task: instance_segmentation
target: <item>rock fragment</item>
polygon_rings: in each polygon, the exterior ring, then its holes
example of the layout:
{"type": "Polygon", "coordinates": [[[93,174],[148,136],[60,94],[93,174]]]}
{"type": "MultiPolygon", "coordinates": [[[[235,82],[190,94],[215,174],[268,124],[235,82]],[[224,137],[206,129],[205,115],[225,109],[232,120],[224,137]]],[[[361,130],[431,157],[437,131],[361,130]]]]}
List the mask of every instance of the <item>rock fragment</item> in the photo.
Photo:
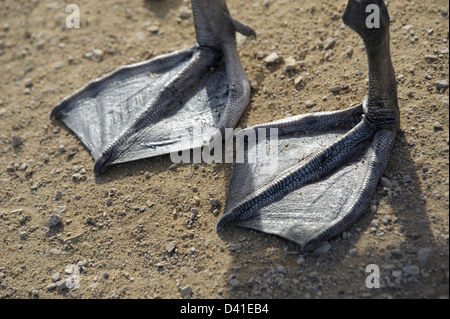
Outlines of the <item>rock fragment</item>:
{"type": "Polygon", "coordinates": [[[191,296],[193,292],[193,290],[191,286],[187,286],[183,288],[182,288],[180,293],[182,298],[186,298],[191,296]]]}
{"type": "Polygon", "coordinates": [[[336,42],[336,40],[332,37],[330,37],[325,40],[323,45],[325,50],[329,50],[329,49],[333,48],[336,42]]]}
{"type": "Polygon", "coordinates": [[[171,241],[173,242],[168,243],[165,248],[168,253],[171,254],[175,251],[177,243],[176,241],[171,241]]]}
{"type": "Polygon", "coordinates": [[[271,53],[264,59],[264,62],[268,65],[280,63],[282,61],[282,57],[280,56],[275,52],[271,53]]]}
{"type": "Polygon", "coordinates": [[[51,228],[57,226],[62,221],[62,217],[60,215],[56,214],[52,214],[48,220],[44,222],[44,226],[51,228]]]}

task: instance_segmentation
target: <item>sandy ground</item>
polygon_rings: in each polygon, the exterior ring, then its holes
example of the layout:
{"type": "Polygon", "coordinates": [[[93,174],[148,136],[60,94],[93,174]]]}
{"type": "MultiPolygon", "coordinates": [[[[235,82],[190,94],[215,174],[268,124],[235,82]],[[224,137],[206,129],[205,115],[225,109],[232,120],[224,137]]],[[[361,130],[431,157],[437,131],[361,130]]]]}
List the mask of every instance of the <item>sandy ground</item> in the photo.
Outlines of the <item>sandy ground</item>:
{"type": "MultiPolygon", "coordinates": [[[[172,165],[169,155],[116,166],[97,179],[93,173],[93,161],[87,150],[63,124],[48,119],[52,106],[87,82],[120,66],[186,47],[194,44],[194,31],[189,2],[179,0],[157,1],[130,0],[74,1],[80,8],[81,26],[78,30],[65,28],[67,1],[0,1],[0,298],[394,298],[448,298],[449,280],[449,187],[448,90],[438,90],[434,82],[448,79],[448,2],[443,0],[421,1],[391,0],[388,8],[391,16],[392,57],[398,80],[401,126],[384,180],[364,217],[346,232],[330,241],[331,248],[324,254],[300,253],[299,247],[279,238],[245,230],[230,230],[218,235],[214,225],[222,213],[232,166],[228,164],[172,165]],[[370,289],[365,286],[368,264],[376,264],[381,271],[380,289],[370,289]],[[63,221],[50,229],[43,224],[56,212],[63,221]],[[211,198],[218,198],[222,203],[219,215],[212,213],[211,198]],[[189,223],[192,207],[200,213],[189,223]]],[[[253,87],[251,101],[238,126],[253,125],[307,112],[342,109],[361,102],[367,93],[368,71],[363,42],[340,20],[347,1],[274,0],[243,1],[227,0],[230,11],[234,17],[252,26],[258,33],[257,39],[239,39],[239,52],[253,87]],[[295,70],[287,71],[283,62],[267,66],[262,59],[272,52],[296,60],[295,70]],[[331,49],[324,49],[324,41],[332,36],[336,43],[331,49]],[[293,80],[303,75],[302,85],[296,87],[293,80]],[[305,107],[308,100],[315,101],[312,108],[305,107]]]]}

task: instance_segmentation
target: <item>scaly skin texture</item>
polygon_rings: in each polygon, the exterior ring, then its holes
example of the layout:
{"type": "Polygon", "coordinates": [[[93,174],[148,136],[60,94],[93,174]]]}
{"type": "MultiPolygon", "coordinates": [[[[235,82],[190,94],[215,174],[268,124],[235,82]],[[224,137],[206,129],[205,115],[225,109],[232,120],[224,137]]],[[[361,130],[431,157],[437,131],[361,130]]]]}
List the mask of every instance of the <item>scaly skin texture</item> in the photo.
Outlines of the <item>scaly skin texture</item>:
{"type": "MultiPolygon", "coordinates": [[[[94,173],[99,174],[105,171],[110,165],[124,158],[131,146],[143,142],[143,132],[145,128],[159,121],[176,107],[180,101],[187,100],[200,80],[209,76],[222,60],[225,64],[226,78],[228,86],[228,99],[219,122],[216,126],[216,131],[211,138],[218,137],[227,128],[234,128],[249,102],[250,94],[250,88],[248,80],[236,49],[235,38],[235,33],[239,32],[249,36],[256,36],[255,32],[249,27],[237,21],[230,16],[225,0],[192,0],[192,4],[197,44],[192,48],[187,50],[174,53],[172,58],[169,54],[160,60],[175,59],[179,56],[191,55],[189,62],[154,95],[146,104],[139,108],[128,125],[119,129],[117,134],[102,150],[100,155],[95,158],[94,173]]],[[[120,77],[118,73],[92,82],[71,96],[60,102],[52,112],[52,118],[59,118],[63,112],[78,100],[85,98],[95,99],[96,95],[101,92],[101,86],[107,81],[113,82],[117,74],[117,95],[120,96],[120,90],[131,90],[122,87],[121,79],[136,71],[133,67],[120,69],[120,77]]],[[[79,121],[89,121],[89,118],[85,119],[80,118],[79,121]]]]}
{"type": "MultiPolygon", "coordinates": [[[[347,228],[360,217],[367,207],[386,166],[390,152],[394,144],[395,134],[399,124],[399,113],[395,75],[390,56],[389,41],[389,15],[382,0],[349,0],[343,21],[363,38],[366,49],[369,65],[369,96],[362,104],[346,110],[283,120],[270,124],[259,125],[249,129],[267,128],[279,128],[279,137],[296,132],[321,133],[325,136],[330,130],[351,125],[351,129],[334,143],[281,172],[264,185],[257,188],[251,195],[232,207],[225,207],[225,213],[217,224],[218,231],[229,224],[238,226],[251,228],[281,236],[297,243],[305,250],[312,248],[320,242],[336,235],[347,228]],[[348,210],[342,214],[339,207],[335,218],[325,223],[318,218],[317,225],[309,221],[312,232],[299,233],[294,230],[286,230],[287,221],[279,222],[274,215],[289,215],[291,210],[296,209],[281,204],[285,197],[300,190],[304,187],[322,181],[350,163],[361,154],[361,150],[367,150],[367,171],[359,189],[353,190],[353,194],[348,194],[349,201],[353,201],[348,210]],[[366,25],[366,7],[371,4],[376,4],[380,9],[380,28],[368,29],[366,25]]],[[[235,202],[239,195],[229,191],[227,202],[235,202]]],[[[332,198],[327,199],[326,192],[311,197],[322,198],[322,202],[332,202],[332,198]]],[[[299,223],[294,217],[291,224],[299,223]]],[[[315,192],[314,187],[309,187],[309,191],[315,192]]],[[[295,204],[304,205],[308,203],[299,202],[295,204]]]]}
{"type": "MultiPolygon", "coordinates": [[[[248,36],[257,34],[251,28],[231,18],[225,0],[192,0],[192,4],[198,49],[197,57],[161,90],[149,106],[139,114],[128,129],[116,140],[112,142],[100,158],[95,161],[94,172],[98,174],[105,170],[108,165],[123,152],[125,152],[129,144],[134,142],[139,136],[139,132],[141,128],[157,121],[166,113],[171,110],[174,100],[181,97],[185,91],[194,86],[203,73],[215,65],[221,54],[223,53],[226,67],[230,94],[228,102],[225,107],[225,111],[217,127],[217,132],[223,132],[225,128],[235,126],[249,102],[250,96],[250,88],[248,80],[236,49],[235,38],[236,30],[248,36]]],[[[215,133],[211,139],[217,137],[219,133],[215,133]]]]}

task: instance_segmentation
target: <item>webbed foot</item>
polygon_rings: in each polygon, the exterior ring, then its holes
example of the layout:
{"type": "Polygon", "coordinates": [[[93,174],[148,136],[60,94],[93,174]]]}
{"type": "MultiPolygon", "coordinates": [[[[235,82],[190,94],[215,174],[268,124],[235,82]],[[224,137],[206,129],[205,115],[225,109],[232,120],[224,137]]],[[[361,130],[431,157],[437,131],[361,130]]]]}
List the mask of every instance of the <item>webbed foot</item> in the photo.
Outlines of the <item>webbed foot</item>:
{"type": "Polygon", "coordinates": [[[115,71],[89,83],[78,91],[63,100],[52,110],[51,117],[63,121],[80,139],[90,151],[95,160],[94,172],[98,174],[105,171],[110,165],[200,147],[206,144],[213,133],[226,127],[234,127],[248,104],[250,95],[250,89],[245,72],[236,50],[235,31],[249,35],[256,34],[251,28],[230,17],[225,0],[192,0],[192,4],[197,41],[195,46],[146,61],[120,68],[115,71]],[[201,134],[192,134],[195,129],[201,134]]]}
{"type": "MultiPolygon", "coordinates": [[[[218,230],[230,225],[254,229],[283,237],[300,245],[304,251],[314,248],[317,244],[334,236],[346,229],[358,219],[368,206],[386,166],[394,142],[399,120],[395,76],[390,57],[389,46],[389,17],[383,1],[367,0],[350,0],[344,15],[344,21],[364,39],[369,62],[369,96],[363,103],[346,110],[302,115],[250,128],[242,132],[258,131],[258,142],[269,137],[271,129],[276,129],[278,133],[275,140],[276,154],[278,158],[275,166],[259,161],[235,164],[227,196],[225,210],[217,225],[218,230]],[[380,28],[368,31],[365,22],[367,17],[366,6],[377,4],[380,9],[380,28]]],[[[260,146],[246,144],[248,151],[260,146]]]]}

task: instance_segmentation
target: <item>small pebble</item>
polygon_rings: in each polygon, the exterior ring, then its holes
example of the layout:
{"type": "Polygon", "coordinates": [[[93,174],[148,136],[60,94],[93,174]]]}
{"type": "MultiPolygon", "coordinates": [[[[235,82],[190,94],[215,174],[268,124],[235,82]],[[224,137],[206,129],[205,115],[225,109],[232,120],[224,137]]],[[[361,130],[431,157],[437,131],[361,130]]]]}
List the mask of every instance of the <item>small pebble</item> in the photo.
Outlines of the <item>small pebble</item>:
{"type": "Polygon", "coordinates": [[[71,146],[69,146],[67,150],[68,157],[69,156],[74,156],[79,150],[77,146],[73,145],[71,146]]]}
{"type": "Polygon", "coordinates": [[[286,272],[286,269],[282,266],[281,265],[277,267],[277,271],[282,274],[286,274],[287,270],[286,272]]]}
{"type": "Polygon", "coordinates": [[[336,42],[334,38],[330,37],[328,38],[324,41],[324,49],[327,50],[332,49],[336,42]]]}
{"type": "Polygon", "coordinates": [[[22,232],[19,233],[20,237],[22,240],[26,240],[29,236],[27,232],[22,231],[22,232]]]}
{"type": "Polygon", "coordinates": [[[232,278],[234,279],[229,280],[229,284],[234,288],[236,288],[240,286],[240,281],[238,279],[232,278]]]}
{"type": "Polygon", "coordinates": [[[60,278],[60,274],[61,273],[57,272],[56,273],[51,276],[53,277],[51,277],[54,282],[58,281],[60,278]]]}
{"type": "Polygon", "coordinates": [[[22,138],[20,136],[16,135],[12,135],[11,140],[12,145],[15,149],[16,148],[22,145],[23,143],[22,138]]]}
{"type": "Polygon", "coordinates": [[[433,125],[434,129],[437,130],[442,130],[443,128],[442,124],[438,123],[440,122],[435,122],[433,125]]]}
{"type": "Polygon", "coordinates": [[[340,87],[337,85],[333,85],[330,89],[331,92],[334,93],[339,93],[340,91],[340,87]]]}
{"type": "Polygon", "coordinates": [[[147,30],[152,33],[155,34],[157,34],[159,32],[160,28],[158,25],[153,25],[149,27],[148,28],[147,30]]]}
{"type": "Polygon", "coordinates": [[[297,264],[300,265],[304,263],[305,262],[305,258],[303,257],[299,257],[297,260],[297,264]]]}
{"type": "Polygon", "coordinates": [[[63,67],[63,63],[61,62],[57,62],[53,64],[53,68],[56,70],[61,69],[63,67]]]}
{"type": "Polygon", "coordinates": [[[420,272],[420,270],[418,266],[413,266],[410,265],[403,267],[403,271],[409,275],[414,276],[419,274],[420,272]]]}
{"type": "Polygon", "coordinates": [[[282,61],[282,57],[280,57],[276,52],[272,52],[274,53],[269,54],[264,60],[265,63],[269,65],[278,63],[282,61]]]}
{"type": "Polygon", "coordinates": [[[323,254],[327,253],[331,248],[331,246],[328,241],[324,241],[313,251],[315,255],[323,254]]]}
{"type": "Polygon", "coordinates": [[[210,199],[210,205],[213,207],[211,208],[216,208],[220,206],[221,206],[221,201],[219,199],[213,198],[214,199],[210,199]]]}
{"type": "Polygon", "coordinates": [[[103,50],[99,49],[95,49],[91,51],[93,52],[91,53],[93,53],[95,57],[101,58],[102,57],[104,53],[103,50]]]}
{"type": "Polygon", "coordinates": [[[53,209],[53,213],[58,214],[59,214],[65,211],[66,210],[66,206],[65,205],[61,205],[61,206],[56,207],[58,208],[53,209]]]}
{"type": "Polygon", "coordinates": [[[176,241],[171,241],[173,242],[168,243],[165,248],[168,253],[171,254],[175,251],[177,243],[176,241]]]}
{"type": "Polygon", "coordinates": [[[56,284],[54,283],[52,283],[46,286],[47,290],[53,290],[57,288],[56,284]]]}
{"type": "Polygon", "coordinates": [[[184,6],[180,8],[179,12],[178,17],[182,19],[188,19],[190,18],[192,13],[190,9],[187,7],[184,6]]]}
{"type": "Polygon", "coordinates": [[[182,298],[190,297],[193,292],[193,290],[191,286],[187,286],[181,289],[181,293],[180,293],[182,298]]]}
{"type": "Polygon", "coordinates": [[[392,183],[389,179],[385,177],[381,177],[380,183],[382,187],[385,187],[390,189],[392,187],[392,183]]]}
{"type": "Polygon", "coordinates": [[[304,77],[300,75],[301,76],[297,76],[294,80],[294,84],[296,88],[298,88],[304,85],[305,84],[304,81],[304,77]]]}
{"type": "Polygon", "coordinates": [[[435,82],[435,87],[438,89],[447,89],[449,86],[449,82],[446,80],[440,80],[435,82]]]}
{"type": "Polygon", "coordinates": [[[289,71],[297,69],[296,68],[296,63],[297,65],[295,58],[291,57],[289,57],[285,59],[285,71],[289,71]]]}
{"type": "Polygon", "coordinates": [[[353,55],[354,50],[353,47],[348,47],[345,53],[344,54],[347,58],[351,58],[353,55]]]}
{"type": "Polygon", "coordinates": [[[431,253],[431,249],[429,248],[422,248],[418,251],[417,255],[420,267],[424,267],[426,264],[431,253]]]}
{"type": "Polygon", "coordinates": [[[311,108],[315,106],[317,104],[313,101],[311,100],[307,100],[309,101],[306,101],[305,106],[307,108],[311,108]]]}
{"type": "Polygon", "coordinates": [[[56,226],[57,225],[61,222],[62,218],[60,215],[56,214],[52,214],[48,220],[44,222],[44,226],[51,228],[56,226]]]}
{"type": "Polygon", "coordinates": [[[65,279],[64,279],[57,281],[55,284],[58,291],[61,291],[67,289],[68,287],[65,279]]]}
{"type": "Polygon", "coordinates": [[[438,59],[439,58],[435,55],[425,55],[424,58],[425,61],[429,63],[433,63],[437,61],[438,59]]]}
{"type": "Polygon", "coordinates": [[[26,88],[31,88],[33,86],[33,82],[31,78],[27,78],[26,80],[25,78],[24,84],[26,88]]]}
{"type": "Polygon", "coordinates": [[[408,183],[412,182],[412,180],[410,176],[411,175],[404,175],[403,177],[403,181],[404,183],[408,183]]]}

